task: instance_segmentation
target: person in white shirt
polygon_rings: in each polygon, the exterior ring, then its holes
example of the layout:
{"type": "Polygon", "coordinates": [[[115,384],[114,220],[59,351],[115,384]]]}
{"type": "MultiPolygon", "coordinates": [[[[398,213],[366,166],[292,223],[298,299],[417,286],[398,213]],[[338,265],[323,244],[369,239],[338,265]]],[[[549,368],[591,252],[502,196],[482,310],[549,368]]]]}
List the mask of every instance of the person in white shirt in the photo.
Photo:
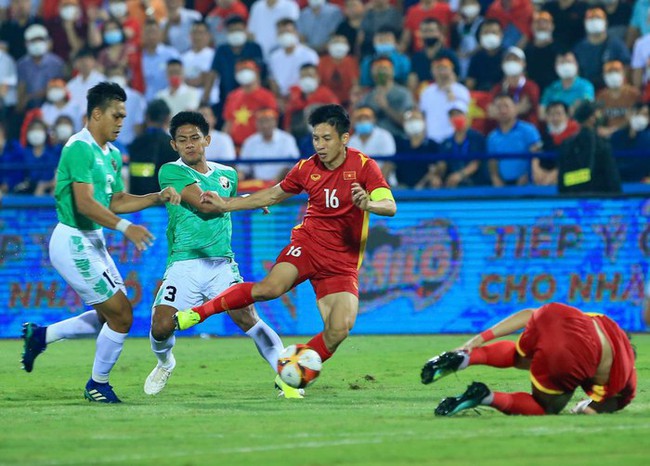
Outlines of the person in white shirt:
{"type": "MultiPolygon", "coordinates": [[[[360,106],[353,111],[352,119],[354,132],[350,138],[348,146],[359,150],[363,153],[372,157],[380,156],[394,156],[396,153],[396,144],[394,136],[387,130],[376,125],[376,116],[373,109],[367,106],[360,106]]],[[[377,161],[387,182],[392,186],[398,185],[396,176],[391,164],[377,161]]]]}
{"type": "Polygon", "coordinates": [[[300,11],[298,4],[293,0],[258,0],[250,7],[250,14],[248,22],[248,29],[253,36],[255,41],[261,46],[265,59],[268,59],[270,53],[277,45],[276,23],[284,18],[289,18],[295,21],[299,19],[300,11]]]}
{"type": "Polygon", "coordinates": [[[162,99],[169,106],[172,116],[182,111],[196,111],[199,107],[202,93],[199,89],[189,86],[184,81],[184,71],[182,62],[177,59],[172,59],[167,62],[167,71],[168,87],[160,91],[156,95],[156,99],[162,99]]]}
{"type": "Polygon", "coordinates": [[[147,104],[146,100],[143,94],[129,86],[125,73],[124,68],[120,66],[116,66],[106,69],[107,80],[116,83],[122,87],[126,93],[127,99],[125,103],[126,115],[119,135],[116,141],[126,147],[130,145],[137,136],[141,134],[144,129],[147,104]]]}
{"type": "Polygon", "coordinates": [[[166,0],[167,12],[167,18],[162,19],[161,24],[164,35],[164,41],[176,49],[179,53],[183,53],[190,49],[191,45],[190,38],[190,33],[193,23],[197,21],[202,21],[202,15],[197,11],[188,9],[183,7],[185,1],[181,0],[166,0]]]}
{"type": "Polygon", "coordinates": [[[454,129],[449,119],[448,113],[451,105],[455,103],[462,102],[469,106],[470,100],[470,93],[466,87],[458,83],[452,62],[447,58],[442,58],[432,61],[432,72],[435,79],[434,83],[427,86],[420,96],[420,108],[426,118],[426,136],[437,143],[441,143],[454,133],[454,129]]]}
{"type": "MultiPolygon", "coordinates": [[[[246,139],[241,147],[240,159],[285,158],[299,158],[299,152],[295,138],[290,134],[278,128],[278,113],[272,109],[263,109],[256,112],[256,122],[257,132],[246,139]]],[[[293,164],[267,163],[256,163],[242,166],[240,170],[250,177],[261,180],[272,181],[281,180],[291,168],[293,164]]]]}
{"type": "MultiPolygon", "coordinates": [[[[195,88],[204,89],[210,79],[210,72],[215,53],[215,49],[210,46],[210,32],[206,23],[202,21],[197,21],[192,25],[191,32],[191,49],[182,54],[181,59],[184,67],[185,77],[185,83],[195,88]]],[[[219,95],[218,80],[214,80],[210,90],[208,103],[215,104],[219,102],[219,95]]]]}
{"type": "Polygon", "coordinates": [[[42,119],[48,126],[52,126],[58,117],[62,115],[66,115],[70,117],[73,122],[75,132],[81,131],[83,124],[83,117],[86,113],[86,109],[79,105],[79,100],[71,100],[71,95],[65,82],[61,79],[53,79],[48,82],[46,94],[46,101],[41,107],[42,119]]]}
{"type": "Polygon", "coordinates": [[[82,107],[86,107],[86,98],[88,90],[106,79],[104,75],[97,68],[97,62],[94,53],[91,49],[85,48],[77,53],[74,60],[74,67],[79,73],[67,83],[67,88],[70,94],[72,100],[82,107]]]}
{"type": "Polygon", "coordinates": [[[4,50],[0,48],[0,102],[5,109],[15,107],[17,100],[17,85],[18,81],[16,63],[14,59],[4,50]]]}
{"type": "Polygon", "coordinates": [[[215,129],[216,123],[216,118],[211,107],[207,105],[201,105],[198,110],[203,115],[210,127],[210,144],[205,150],[206,160],[213,161],[217,161],[221,163],[236,160],[237,157],[234,143],[230,135],[224,132],[215,129]]]}
{"type": "Polygon", "coordinates": [[[296,27],[295,21],[285,18],[277,22],[277,37],[280,48],[272,52],[269,59],[270,83],[271,88],[278,98],[287,96],[291,87],[298,84],[300,77],[300,70],[303,65],[309,63],[317,66],[319,62],[318,54],[312,49],[300,43],[296,27]]]}

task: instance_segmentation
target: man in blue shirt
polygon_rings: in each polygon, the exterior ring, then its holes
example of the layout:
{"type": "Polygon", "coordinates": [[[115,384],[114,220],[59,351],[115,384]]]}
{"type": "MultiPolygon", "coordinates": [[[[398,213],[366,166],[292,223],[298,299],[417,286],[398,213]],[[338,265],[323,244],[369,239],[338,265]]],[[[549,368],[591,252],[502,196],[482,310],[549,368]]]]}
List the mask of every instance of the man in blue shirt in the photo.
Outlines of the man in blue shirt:
{"type": "Polygon", "coordinates": [[[648,147],[650,147],[650,129],[647,127],[650,119],[650,113],[647,104],[638,103],[633,106],[627,125],[614,133],[611,138],[611,144],[616,153],[616,160],[620,173],[622,182],[638,182],[642,181],[650,176],[650,157],[639,155],[642,151],[647,152],[648,147]],[[634,152],[636,154],[620,154],[624,151],[634,152]]]}
{"type": "Polygon", "coordinates": [[[593,101],[595,97],[595,93],[593,84],[587,80],[578,76],[578,64],[575,55],[571,52],[557,55],[555,63],[555,70],[560,79],[554,82],[548,87],[543,92],[539,110],[541,120],[545,120],[545,110],[547,105],[552,102],[559,101],[565,103],[572,111],[582,100],[593,101]]]}
{"type": "Polygon", "coordinates": [[[375,50],[375,54],[371,56],[367,56],[362,60],[360,68],[361,73],[360,82],[361,86],[369,87],[375,84],[372,78],[371,71],[371,66],[375,59],[384,56],[392,61],[394,68],[394,78],[397,83],[405,85],[411,68],[411,63],[409,58],[397,50],[397,45],[395,31],[389,26],[382,26],[375,34],[373,40],[375,50]]]}
{"type": "MultiPolygon", "coordinates": [[[[487,140],[487,154],[523,154],[540,151],[542,146],[541,137],[535,125],[516,119],[517,111],[513,98],[507,94],[500,94],[494,98],[494,104],[496,108],[498,127],[489,134],[487,140]]],[[[490,176],[493,186],[498,187],[509,185],[527,185],[530,180],[531,163],[530,158],[515,159],[508,158],[504,159],[490,159],[489,164],[490,176]]]]}

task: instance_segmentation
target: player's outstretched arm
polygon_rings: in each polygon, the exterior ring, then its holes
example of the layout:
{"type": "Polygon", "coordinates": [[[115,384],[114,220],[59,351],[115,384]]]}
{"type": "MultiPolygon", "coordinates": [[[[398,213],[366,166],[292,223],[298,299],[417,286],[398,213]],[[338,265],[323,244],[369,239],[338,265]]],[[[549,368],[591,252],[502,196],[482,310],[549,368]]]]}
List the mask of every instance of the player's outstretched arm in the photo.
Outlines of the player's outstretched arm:
{"type": "Polygon", "coordinates": [[[352,183],[352,200],[355,205],[362,210],[370,212],[378,215],[387,216],[393,216],[396,214],[397,208],[396,204],[389,189],[385,188],[379,188],[368,194],[366,190],[357,183],[352,183]]]}
{"type": "Polygon", "coordinates": [[[248,196],[243,196],[231,198],[223,198],[216,193],[211,191],[204,192],[201,196],[201,202],[212,204],[220,212],[230,212],[235,211],[257,209],[277,204],[287,199],[294,194],[283,191],[278,183],[275,186],[258,191],[248,196]]]}
{"type": "Polygon", "coordinates": [[[508,335],[525,327],[532,316],[535,309],[525,309],[513,314],[496,324],[492,327],[473,337],[469,340],[461,347],[459,349],[469,352],[473,349],[479,347],[486,342],[496,338],[499,338],[508,335]]]}
{"type": "Polygon", "coordinates": [[[159,192],[142,195],[135,195],[122,192],[113,194],[110,205],[110,210],[116,213],[128,213],[142,210],[152,206],[161,205],[168,202],[174,205],[178,205],[181,201],[181,197],[173,187],[168,187],[159,192]]]}

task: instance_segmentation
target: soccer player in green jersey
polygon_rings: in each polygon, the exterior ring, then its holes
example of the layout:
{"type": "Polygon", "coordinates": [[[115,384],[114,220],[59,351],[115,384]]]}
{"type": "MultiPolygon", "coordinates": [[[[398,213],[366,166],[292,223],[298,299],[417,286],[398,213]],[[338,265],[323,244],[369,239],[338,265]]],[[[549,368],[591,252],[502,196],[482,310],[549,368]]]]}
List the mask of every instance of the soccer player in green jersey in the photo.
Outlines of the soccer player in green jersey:
{"type": "MultiPolygon", "coordinates": [[[[145,381],[144,392],[154,396],[164,388],[176,364],[172,351],[175,341],[173,316],[177,311],[201,304],[217,295],[234,284],[243,282],[231,246],[232,223],[230,213],[218,213],[212,205],[201,203],[201,194],[205,191],[215,191],[224,197],[236,197],[238,178],[236,170],[228,166],[206,161],[205,150],[210,145],[209,124],[200,112],[179,112],[172,118],[170,126],[171,145],[178,153],[181,159],[163,165],[159,172],[159,186],[175,188],[181,195],[181,205],[167,205],[169,220],[167,231],[168,247],[168,259],[163,281],[155,299],[150,337],[152,349],[159,361],[145,381]]],[[[259,352],[275,371],[279,353],[284,349],[280,337],[257,314],[252,305],[229,313],[234,322],[254,340],[259,352]]],[[[280,381],[279,388],[285,397],[301,398],[301,393],[280,381]]]]}
{"type": "Polygon", "coordinates": [[[50,239],[49,252],[51,263],[66,281],[92,309],[78,316],[44,327],[31,323],[26,323],[23,330],[24,348],[22,360],[26,372],[32,371],[35,358],[52,342],[64,339],[86,336],[97,336],[96,352],[91,376],[86,385],[84,395],[89,401],[108,403],[120,403],[109,382],[109,373],[117,361],[132,323],[133,315],[131,304],[127,298],[123,280],[106,248],[102,227],[119,230],[140,250],[144,250],[153,243],[154,237],[146,228],[121,218],[117,214],[139,211],[148,207],[165,203],[178,204],[181,198],[173,187],[166,188],[158,193],[136,196],[125,193],[121,175],[122,161],[120,151],[111,144],[118,136],[126,116],[125,105],[126,95],[123,89],[115,83],[101,82],[89,90],[87,96],[87,126],[69,139],[65,146],[57,169],[55,195],[58,223],[50,239]]]}

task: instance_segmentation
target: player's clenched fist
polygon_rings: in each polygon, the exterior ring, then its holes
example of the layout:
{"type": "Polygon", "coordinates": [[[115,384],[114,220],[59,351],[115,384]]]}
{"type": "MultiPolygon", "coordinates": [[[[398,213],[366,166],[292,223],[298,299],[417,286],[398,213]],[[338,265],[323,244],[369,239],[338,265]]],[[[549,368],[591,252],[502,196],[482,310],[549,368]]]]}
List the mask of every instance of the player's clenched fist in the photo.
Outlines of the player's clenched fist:
{"type": "Polygon", "coordinates": [[[179,193],[172,187],[168,187],[164,189],[159,193],[160,203],[169,203],[173,205],[179,205],[181,201],[181,197],[179,193]]]}
{"type": "Polygon", "coordinates": [[[352,183],[352,198],[354,205],[364,211],[368,210],[368,206],[369,198],[368,194],[365,189],[363,189],[359,183],[352,183]]]}
{"type": "Polygon", "coordinates": [[[134,243],[136,247],[139,251],[143,251],[153,244],[155,238],[151,232],[146,228],[140,225],[130,224],[124,233],[127,238],[134,243]]]}

